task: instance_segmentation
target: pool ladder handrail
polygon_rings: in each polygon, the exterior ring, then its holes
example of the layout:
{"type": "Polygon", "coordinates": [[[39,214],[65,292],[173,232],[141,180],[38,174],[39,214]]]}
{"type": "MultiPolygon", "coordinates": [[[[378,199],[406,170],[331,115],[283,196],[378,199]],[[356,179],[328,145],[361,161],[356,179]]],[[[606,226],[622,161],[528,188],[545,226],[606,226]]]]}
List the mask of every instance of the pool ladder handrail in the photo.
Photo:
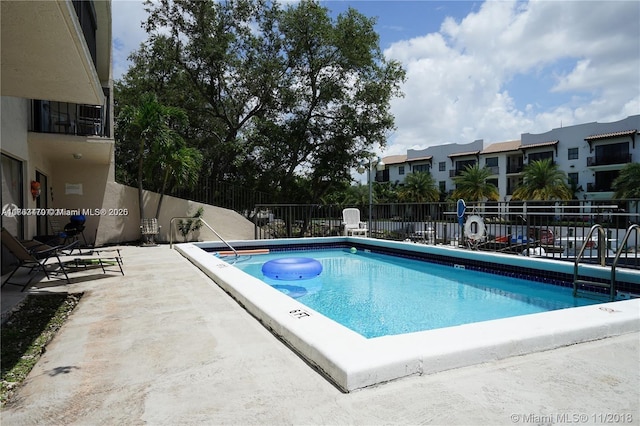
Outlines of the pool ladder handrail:
{"type": "Polygon", "coordinates": [[[605,283],[588,280],[578,280],[578,271],[580,260],[583,256],[588,244],[595,231],[598,231],[598,255],[599,265],[603,267],[606,266],[606,234],[604,228],[599,224],[595,224],[590,229],[575,259],[574,264],[573,297],[577,297],[579,285],[589,285],[599,287],[610,288],[610,292],[615,295],[615,286],[611,283],[605,283]]]}
{"type": "Polygon", "coordinates": [[[235,262],[239,255],[235,248],[233,247],[208,224],[205,220],[201,218],[185,217],[173,217],[170,221],[170,249],[173,245],[173,225],[175,220],[198,220],[203,224],[217,236],[227,247],[233,251],[234,257],[233,261],[235,262]]]}
{"type": "Polygon", "coordinates": [[[636,239],[637,241],[638,232],[640,232],[640,224],[631,224],[628,228],[622,241],[620,245],[618,246],[615,257],[612,264],[611,275],[611,286],[612,288],[611,292],[612,302],[615,297],[614,287],[616,282],[616,269],[618,262],[630,236],[633,230],[637,231],[636,232],[636,239]]]}

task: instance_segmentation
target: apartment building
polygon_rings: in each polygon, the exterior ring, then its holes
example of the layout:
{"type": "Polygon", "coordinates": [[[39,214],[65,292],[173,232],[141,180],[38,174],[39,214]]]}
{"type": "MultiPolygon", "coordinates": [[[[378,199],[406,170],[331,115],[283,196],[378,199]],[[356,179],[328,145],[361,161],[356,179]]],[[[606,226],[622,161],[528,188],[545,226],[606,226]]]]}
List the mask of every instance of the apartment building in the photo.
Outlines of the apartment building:
{"type": "Polygon", "coordinates": [[[509,201],[514,190],[522,180],[522,172],[525,165],[537,160],[549,158],[575,183],[577,198],[595,201],[613,198],[612,182],[626,164],[640,161],[640,144],[636,141],[640,125],[640,115],[634,115],[613,123],[588,123],[558,128],[539,134],[525,133],[517,140],[494,143],[484,147],[483,139],[467,144],[449,144],[429,147],[422,150],[408,150],[406,155],[396,155],[383,158],[387,169],[377,175],[378,181],[402,183],[410,172],[429,171],[437,183],[442,194],[450,193],[455,187],[453,178],[461,173],[467,165],[479,165],[490,169],[492,173],[490,180],[498,188],[501,200],[509,201]]]}
{"type": "Polygon", "coordinates": [[[113,98],[111,44],[111,0],[50,0],[46,1],[0,1],[1,23],[1,115],[2,201],[3,209],[14,207],[25,210],[16,215],[2,214],[2,223],[12,234],[26,238],[50,233],[52,221],[59,220],[64,227],[73,211],[86,212],[85,237],[92,242],[103,213],[106,183],[114,181],[113,98]]]}

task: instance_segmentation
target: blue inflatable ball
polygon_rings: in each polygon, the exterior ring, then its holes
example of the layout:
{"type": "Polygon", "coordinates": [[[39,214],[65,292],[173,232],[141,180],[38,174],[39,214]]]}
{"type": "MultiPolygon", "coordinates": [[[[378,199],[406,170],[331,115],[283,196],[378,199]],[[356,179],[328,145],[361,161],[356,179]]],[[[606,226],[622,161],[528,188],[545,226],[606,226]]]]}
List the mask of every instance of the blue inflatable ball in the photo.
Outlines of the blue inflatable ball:
{"type": "Polygon", "coordinates": [[[315,259],[299,257],[275,259],[263,264],[262,269],[263,275],[272,279],[289,281],[296,280],[304,280],[313,278],[319,276],[322,271],[322,264],[315,259]]]}

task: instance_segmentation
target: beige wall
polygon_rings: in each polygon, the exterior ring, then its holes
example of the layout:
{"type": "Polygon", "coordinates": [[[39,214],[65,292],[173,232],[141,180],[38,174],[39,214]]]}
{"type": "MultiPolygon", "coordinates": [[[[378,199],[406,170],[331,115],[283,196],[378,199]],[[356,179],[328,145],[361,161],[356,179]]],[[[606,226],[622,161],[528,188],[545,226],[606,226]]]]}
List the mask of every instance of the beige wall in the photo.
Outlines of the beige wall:
{"type": "MultiPolygon", "coordinates": [[[[114,244],[139,241],[141,236],[140,231],[140,220],[137,188],[130,187],[113,182],[108,182],[106,187],[102,204],[109,214],[100,217],[97,235],[96,245],[114,244]]],[[[254,238],[254,227],[253,223],[234,211],[168,196],[165,195],[159,218],[160,232],[155,241],[166,242],[170,240],[169,231],[171,218],[175,217],[192,216],[201,205],[204,209],[203,219],[211,226],[226,240],[245,240],[254,238]]],[[[160,194],[144,191],[145,217],[154,217],[160,194]]],[[[203,226],[197,238],[202,241],[219,240],[213,233],[203,226]]],[[[182,236],[175,229],[177,224],[175,222],[173,242],[183,242],[182,236]]]]}
{"type": "MultiPolygon", "coordinates": [[[[98,164],[90,164],[89,166],[85,163],[71,159],[65,162],[56,162],[52,180],[53,205],[55,209],[76,210],[83,212],[91,212],[97,214],[85,214],[86,219],[84,235],[88,243],[92,244],[95,240],[96,231],[101,219],[99,212],[103,205],[104,194],[110,173],[110,165],[98,164]],[[74,193],[81,184],[81,194],[74,193]],[[67,185],[74,185],[72,188],[67,185]]],[[[62,226],[69,222],[69,216],[56,217],[62,226]]]]}

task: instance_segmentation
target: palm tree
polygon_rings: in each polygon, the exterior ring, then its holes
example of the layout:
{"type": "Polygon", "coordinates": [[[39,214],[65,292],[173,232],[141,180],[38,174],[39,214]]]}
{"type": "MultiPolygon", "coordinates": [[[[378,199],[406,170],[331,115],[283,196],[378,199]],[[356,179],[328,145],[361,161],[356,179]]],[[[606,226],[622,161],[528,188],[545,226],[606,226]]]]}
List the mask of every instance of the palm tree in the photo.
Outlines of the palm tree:
{"type": "Polygon", "coordinates": [[[461,174],[453,178],[456,188],[453,192],[452,198],[457,199],[461,198],[471,201],[479,201],[490,200],[495,201],[499,199],[499,192],[496,186],[486,180],[493,174],[489,168],[480,168],[478,164],[467,166],[461,174]]]}
{"type": "Polygon", "coordinates": [[[138,106],[125,106],[118,117],[118,125],[122,143],[137,143],[137,175],[140,219],[144,219],[143,183],[146,174],[148,182],[159,182],[159,190],[161,197],[156,213],[157,220],[164,192],[169,186],[183,185],[193,183],[199,173],[203,157],[195,149],[187,148],[183,138],[178,134],[178,129],[186,124],[187,116],[183,109],[162,105],[154,94],[148,94],[143,96],[138,106]]]}
{"type": "Polygon", "coordinates": [[[557,164],[552,163],[551,159],[535,160],[523,168],[523,181],[513,192],[512,199],[517,200],[539,200],[543,201],[550,200],[569,200],[573,198],[573,193],[567,184],[567,180],[565,172],[559,169],[557,164]]]}
{"type": "Polygon", "coordinates": [[[152,154],[153,161],[148,169],[150,179],[157,175],[160,179],[160,183],[159,192],[160,196],[156,211],[155,218],[158,220],[164,196],[167,190],[176,189],[193,186],[197,183],[203,160],[202,154],[195,148],[186,147],[181,139],[177,139],[168,144],[164,144],[154,147],[155,155],[152,154]]]}
{"type": "Polygon", "coordinates": [[[400,200],[404,201],[421,203],[425,202],[436,201],[439,199],[439,190],[435,184],[435,180],[429,172],[415,172],[406,176],[403,187],[399,190],[399,196],[400,200]]]}
{"type": "MultiPolygon", "coordinates": [[[[363,184],[359,184],[354,186],[350,186],[345,193],[342,202],[343,205],[350,205],[363,206],[368,205],[369,199],[369,192],[368,185],[363,184]]],[[[375,202],[375,198],[373,201],[375,202]]]]}
{"type": "Polygon", "coordinates": [[[375,182],[373,186],[374,196],[378,202],[385,203],[397,203],[399,200],[399,182],[386,182],[375,182]]]}
{"type": "Polygon", "coordinates": [[[614,197],[620,199],[640,198],[640,163],[629,163],[620,171],[618,177],[612,182],[612,188],[615,192],[614,197]]]}

